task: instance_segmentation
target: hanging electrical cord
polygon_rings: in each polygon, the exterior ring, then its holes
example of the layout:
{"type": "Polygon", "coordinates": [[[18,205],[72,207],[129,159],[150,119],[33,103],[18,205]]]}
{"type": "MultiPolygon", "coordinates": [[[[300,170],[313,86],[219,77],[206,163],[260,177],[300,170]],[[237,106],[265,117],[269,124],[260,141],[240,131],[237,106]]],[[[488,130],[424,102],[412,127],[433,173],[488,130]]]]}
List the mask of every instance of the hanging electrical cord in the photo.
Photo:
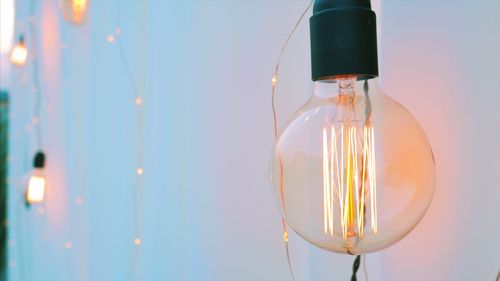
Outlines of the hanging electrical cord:
{"type": "Polygon", "coordinates": [[[357,281],[357,275],[356,277],[357,271],[358,271],[360,266],[360,262],[361,256],[359,255],[357,255],[354,261],[353,266],[353,270],[351,278],[351,281],[357,281]]]}

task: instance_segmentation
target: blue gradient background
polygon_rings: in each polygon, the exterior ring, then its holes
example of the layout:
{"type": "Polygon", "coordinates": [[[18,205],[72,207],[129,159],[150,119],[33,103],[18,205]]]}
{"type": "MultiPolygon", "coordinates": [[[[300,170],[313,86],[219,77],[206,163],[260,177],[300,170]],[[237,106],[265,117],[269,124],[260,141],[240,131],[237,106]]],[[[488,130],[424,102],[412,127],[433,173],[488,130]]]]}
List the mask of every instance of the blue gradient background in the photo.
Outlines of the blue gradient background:
{"type": "MultiPolygon", "coordinates": [[[[254,0],[122,1],[120,24],[118,18],[119,0],[92,0],[87,22],[81,27],[65,23],[57,0],[44,0],[37,18],[40,30],[39,52],[44,99],[42,125],[48,158],[48,194],[43,209],[24,210],[22,199],[35,147],[31,123],[33,99],[29,65],[23,69],[11,68],[5,55],[1,57],[2,85],[11,91],[11,121],[9,213],[10,280],[130,280],[253,280],[290,280],[281,238],[280,220],[269,181],[269,169],[273,140],[270,83],[275,62],[282,43],[306,4],[303,0],[254,0]],[[144,100],[145,118],[145,153],[143,203],[142,241],[132,275],[134,244],[134,187],[138,140],[134,96],[117,43],[109,44],[105,38],[120,26],[124,54],[144,100]],[[78,196],[85,198],[82,206],[74,203],[78,196]],[[64,249],[66,241],[72,241],[72,250],[64,249]]],[[[419,1],[382,0],[379,17],[381,30],[380,51],[384,89],[388,94],[406,106],[422,124],[433,146],[438,170],[438,184],[433,204],[422,222],[403,240],[384,252],[366,256],[370,280],[493,280],[500,268],[499,182],[500,158],[500,16],[500,0],[419,1]]],[[[291,42],[282,66],[277,103],[282,122],[308,98],[311,92],[308,25],[305,20],[291,42]]],[[[290,240],[294,267],[299,280],[349,280],[353,258],[330,253],[314,248],[292,233],[290,240]]],[[[27,32],[28,1],[17,0],[17,32],[27,32]]]]}

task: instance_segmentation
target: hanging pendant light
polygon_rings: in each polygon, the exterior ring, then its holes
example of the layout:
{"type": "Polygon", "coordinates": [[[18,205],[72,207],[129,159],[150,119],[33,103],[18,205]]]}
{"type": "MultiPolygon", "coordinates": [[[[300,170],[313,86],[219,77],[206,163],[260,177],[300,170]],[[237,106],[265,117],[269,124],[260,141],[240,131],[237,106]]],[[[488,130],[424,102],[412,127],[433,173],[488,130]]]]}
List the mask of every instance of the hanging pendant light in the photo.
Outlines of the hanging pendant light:
{"type": "Polygon", "coordinates": [[[378,68],[376,26],[376,17],[369,0],[315,0],[313,15],[310,19],[312,78],[314,85],[313,95],[291,118],[277,140],[272,169],[272,179],[281,212],[288,225],[307,241],[321,248],[338,253],[357,254],[379,251],[397,242],[412,230],[423,217],[431,202],[434,193],[435,173],[433,154],[426,135],[414,117],[401,105],[383,93],[378,84],[378,68]]]}
{"type": "Polygon", "coordinates": [[[45,169],[45,154],[40,151],[36,153],[34,160],[32,173],[30,177],[26,194],[26,203],[28,206],[34,203],[40,203],[44,201],[46,189],[46,181],[44,167],[45,169]]]}
{"type": "Polygon", "coordinates": [[[23,66],[26,64],[28,55],[28,50],[25,43],[24,38],[25,37],[21,35],[19,38],[18,42],[14,48],[12,49],[10,58],[12,63],[17,66],[23,66]]]}

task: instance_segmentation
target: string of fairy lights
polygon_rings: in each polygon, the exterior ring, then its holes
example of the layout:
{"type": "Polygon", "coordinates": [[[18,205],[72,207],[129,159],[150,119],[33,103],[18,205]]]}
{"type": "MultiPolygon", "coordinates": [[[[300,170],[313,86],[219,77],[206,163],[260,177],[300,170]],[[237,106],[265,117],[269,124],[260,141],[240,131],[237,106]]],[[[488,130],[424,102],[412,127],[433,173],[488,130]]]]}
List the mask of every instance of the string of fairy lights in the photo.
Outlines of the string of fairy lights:
{"type": "MultiPolygon", "coordinates": [[[[130,68],[126,57],[121,38],[118,38],[117,43],[121,60],[124,66],[132,91],[132,99],[135,105],[137,146],[136,167],[136,178],[134,182],[134,237],[133,242],[136,247],[134,248],[132,266],[129,275],[129,279],[133,280],[137,272],[137,262],[139,258],[139,247],[142,243],[143,206],[144,174],[145,135],[144,118],[144,95],[145,91],[140,91],[135,78],[130,68]]],[[[118,9],[118,23],[115,31],[116,35],[121,35],[121,29],[123,1],[120,1],[118,9]]],[[[114,35],[109,35],[107,39],[108,43],[112,43],[116,41],[114,35]]],[[[147,11],[147,1],[143,3],[144,7],[147,11]]],[[[147,52],[140,52],[144,54],[147,52]]]]}
{"type": "MultiPolygon", "coordinates": [[[[31,119],[34,137],[35,153],[33,161],[33,168],[24,193],[24,199],[25,205],[28,209],[35,204],[41,206],[36,209],[39,214],[43,214],[46,210],[42,207],[46,200],[46,194],[48,187],[44,171],[45,167],[46,155],[43,149],[43,131],[41,126],[43,118],[43,94],[40,76],[40,59],[37,46],[39,40],[37,26],[38,1],[31,0],[29,8],[29,15],[27,19],[29,41],[23,34],[18,37],[17,42],[10,52],[11,64],[21,69],[30,61],[31,71],[34,111],[31,119]],[[28,47],[27,42],[31,43],[28,47]]],[[[137,124],[134,133],[137,137],[137,148],[134,173],[135,177],[132,190],[134,203],[133,216],[134,233],[131,241],[133,257],[131,269],[129,276],[131,280],[135,279],[136,272],[139,256],[139,248],[143,241],[142,237],[144,174],[145,129],[144,124],[144,91],[140,91],[135,78],[129,66],[120,37],[122,33],[121,24],[121,12],[123,1],[119,2],[117,26],[113,33],[104,38],[109,45],[116,43],[130,86],[137,124]]],[[[61,0],[61,8],[65,21],[76,26],[84,23],[89,5],[89,0],[61,0]]],[[[20,269],[20,279],[25,280],[26,276],[23,263],[19,263],[20,269]]],[[[73,243],[70,239],[63,243],[65,250],[73,249],[73,243]]],[[[74,202],[78,205],[82,205],[84,198],[80,193],[74,202]]],[[[9,260],[9,266],[14,267],[17,263],[13,260],[9,260]]],[[[13,246],[16,239],[9,239],[9,245],[13,246]]],[[[26,130],[30,134],[32,130],[26,130]]]]}

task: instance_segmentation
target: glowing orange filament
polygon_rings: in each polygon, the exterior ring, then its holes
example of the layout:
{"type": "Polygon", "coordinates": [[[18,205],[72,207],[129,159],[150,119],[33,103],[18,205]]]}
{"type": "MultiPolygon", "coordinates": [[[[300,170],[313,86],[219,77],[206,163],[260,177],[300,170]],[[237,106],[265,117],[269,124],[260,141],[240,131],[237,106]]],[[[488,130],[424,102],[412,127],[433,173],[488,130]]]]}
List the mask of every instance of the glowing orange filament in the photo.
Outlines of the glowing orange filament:
{"type": "Polygon", "coordinates": [[[362,130],[349,123],[341,123],[338,136],[334,124],[323,128],[323,199],[324,234],[334,235],[334,214],[339,216],[343,239],[357,237],[362,238],[364,234],[365,218],[368,209],[371,217],[370,222],[373,233],[377,233],[377,208],[375,166],[374,128],[370,125],[364,125],[362,130]],[[365,208],[368,203],[371,209],[365,208]]]}

